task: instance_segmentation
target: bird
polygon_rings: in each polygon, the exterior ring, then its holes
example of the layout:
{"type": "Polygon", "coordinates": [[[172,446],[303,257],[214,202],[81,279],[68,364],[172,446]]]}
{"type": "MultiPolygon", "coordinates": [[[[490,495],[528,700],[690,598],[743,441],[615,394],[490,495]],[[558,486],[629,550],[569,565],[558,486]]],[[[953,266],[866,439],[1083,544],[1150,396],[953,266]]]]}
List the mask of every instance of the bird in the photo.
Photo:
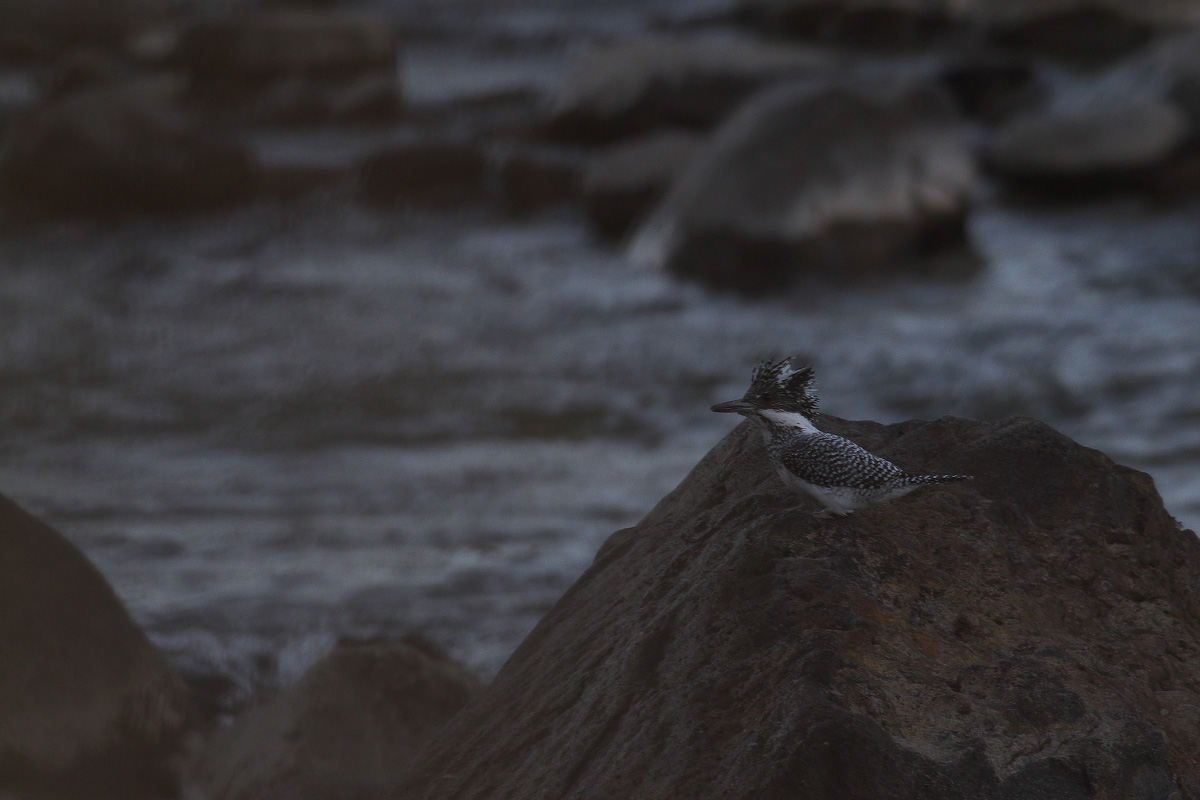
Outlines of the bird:
{"type": "Polygon", "coordinates": [[[819,517],[844,517],[867,505],[892,500],[925,485],[951,483],[973,479],[968,475],[914,475],[843,437],[818,430],[812,422],[818,407],[813,368],[809,366],[793,368],[790,358],[763,361],[754,370],[750,386],[742,398],[711,406],[714,412],[739,414],[753,420],[759,425],[776,472],[786,486],[815,498],[824,507],[813,515],[819,517]]]}

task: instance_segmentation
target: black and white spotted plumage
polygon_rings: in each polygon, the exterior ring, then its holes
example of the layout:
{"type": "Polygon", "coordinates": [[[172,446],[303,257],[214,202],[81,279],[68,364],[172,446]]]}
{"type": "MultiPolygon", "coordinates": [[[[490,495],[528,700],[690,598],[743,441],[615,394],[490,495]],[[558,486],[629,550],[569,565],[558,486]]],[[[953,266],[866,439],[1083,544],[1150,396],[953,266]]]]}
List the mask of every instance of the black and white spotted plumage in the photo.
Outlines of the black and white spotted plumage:
{"type": "Polygon", "coordinates": [[[824,514],[846,515],[867,504],[894,499],[922,485],[963,481],[971,477],[960,475],[911,475],[889,461],[874,455],[848,439],[816,429],[810,418],[818,407],[811,368],[792,370],[787,359],[779,362],[767,362],[756,369],[751,387],[742,399],[714,406],[713,411],[732,411],[754,419],[761,426],[768,451],[782,481],[790,487],[813,496],[824,506],[824,514]]]}

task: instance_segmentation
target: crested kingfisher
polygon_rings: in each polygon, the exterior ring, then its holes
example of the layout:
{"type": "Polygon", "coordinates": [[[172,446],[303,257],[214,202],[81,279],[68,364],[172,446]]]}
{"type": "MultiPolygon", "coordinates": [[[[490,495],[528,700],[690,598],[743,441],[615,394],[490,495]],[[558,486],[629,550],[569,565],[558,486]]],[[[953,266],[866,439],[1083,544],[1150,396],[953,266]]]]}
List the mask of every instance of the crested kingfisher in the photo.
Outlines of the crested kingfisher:
{"type": "Polygon", "coordinates": [[[972,479],[966,475],[912,475],[887,460],[874,455],[846,438],[818,430],[812,421],[818,406],[813,369],[809,367],[792,368],[790,359],[763,362],[755,368],[749,388],[741,399],[713,405],[712,411],[736,413],[756,421],[762,431],[768,451],[777,473],[786,486],[814,497],[825,507],[814,516],[845,516],[864,506],[897,498],[923,485],[957,482],[972,479]]]}

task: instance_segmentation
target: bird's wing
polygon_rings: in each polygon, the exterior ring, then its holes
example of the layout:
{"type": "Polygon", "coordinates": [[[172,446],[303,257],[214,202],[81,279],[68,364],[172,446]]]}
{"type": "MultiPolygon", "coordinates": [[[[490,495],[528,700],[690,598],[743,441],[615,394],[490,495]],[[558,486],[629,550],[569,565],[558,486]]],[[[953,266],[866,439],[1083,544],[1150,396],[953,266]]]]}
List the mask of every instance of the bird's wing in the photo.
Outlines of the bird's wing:
{"type": "Polygon", "coordinates": [[[890,462],[874,455],[845,438],[827,433],[797,437],[779,452],[778,456],[783,465],[797,477],[809,483],[823,487],[839,487],[850,486],[869,489],[883,487],[906,473],[890,462]]]}

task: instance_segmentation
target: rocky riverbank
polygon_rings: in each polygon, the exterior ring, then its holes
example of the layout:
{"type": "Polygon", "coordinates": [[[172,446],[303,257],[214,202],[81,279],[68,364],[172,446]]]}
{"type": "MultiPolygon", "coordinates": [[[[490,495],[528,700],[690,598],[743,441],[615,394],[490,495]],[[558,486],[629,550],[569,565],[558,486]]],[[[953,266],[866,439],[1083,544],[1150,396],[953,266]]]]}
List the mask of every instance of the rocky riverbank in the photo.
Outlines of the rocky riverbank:
{"type": "Polygon", "coordinates": [[[62,530],[96,562],[15,506],[0,505],[0,800],[94,798],[724,796],[1198,798],[1194,535],[1175,526],[1149,479],[1032,422],[823,423],[910,467],[975,472],[973,485],[923,492],[841,524],[816,521],[763,470],[755,440],[735,433],[641,524],[615,535],[569,592],[609,530],[635,522],[717,438],[708,407],[757,356],[802,351],[820,364],[833,409],[885,420],[951,412],[991,420],[1027,413],[1154,475],[1173,512],[1196,518],[1200,136],[1200,42],[1192,3],[738,2],[694,11],[599,8],[586,30],[532,15],[498,26],[471,0],[420,11],[285,2],[221,5],[0,1],[0,468],[5,490],[62,530]],[[545,614],[491,688],[481,684],[545,614]]]}
{"type": "Polygon", "coordinates": [[[821,424],[913,470],[974,473],[969,485],[931,488],[843,519],[815,519],[814,505],[777,482],[755,431],[745,424],[727,437],[637,526],[617,532],[486,688],[426,641],[346,643],[271,704],[249,710],[228,728],[207,734],[177,676],[153,653],[97,574],[60,536],[8,503],[3,524],[7,656],[0,701],[9,711],[0,746],[0,784],[18,797],[169,798],[182,786],[187,798],[274,798],[715,797],[991,798],[1200,797],[1200,597],[1200,542],[1165,512],[1151,480],[1029,418],[989,424],[954,418],[885,426],[823,418],[821,424]]]}
{"type": "MultiPolygon", "coordinates": [[[[405,98],[405,50],[435,36],[377,12],[274,6],[213,13],[140,3],[88,5],[94,26],[64,25],[79,10],[64,0],[57,15],[30,1],[6,5],[0,63],[16,92],[0,113],[8,144],[0,161],[0,196],[9,216],[103,216],[191,212],[334,185],[360,186],[362,201],[383,208],[495,206],[523,216],[562,204],[581,204],[603,236],[635,235],[635,257],[718,287],[755,292],[808,273],[854,283],[885,270],[947,276],[965,271],[944,266],[946,250],[970,248],[961,233],[985,175],[1019,199],[1086,201],[1101,193],[1137,193],[1173,202],[1197,190],[1196,21],[1188,3],[1149,10],[1138,4],[1091,0],[1037,8],[986,3],[738,3],[721,13],[661,19],[656,31],[599,40],[584,35],[572,46],[583,51],[561,75],[541,83],[516,80],[492,90],[405,98]],[[278,161],[255,144],[281,130],[353,133],[363,143],[337,164],[278,161]],[[619,158],[642,137],[668,136],[682,128],[695,133],[699,147],[674,147],[662,159],[619,158]],[[642,198],[617,217],[603,199],[608,171],[642,198]]],[[[475,49],[504,48],[498,33],[480,34],[475,49]]]]}

